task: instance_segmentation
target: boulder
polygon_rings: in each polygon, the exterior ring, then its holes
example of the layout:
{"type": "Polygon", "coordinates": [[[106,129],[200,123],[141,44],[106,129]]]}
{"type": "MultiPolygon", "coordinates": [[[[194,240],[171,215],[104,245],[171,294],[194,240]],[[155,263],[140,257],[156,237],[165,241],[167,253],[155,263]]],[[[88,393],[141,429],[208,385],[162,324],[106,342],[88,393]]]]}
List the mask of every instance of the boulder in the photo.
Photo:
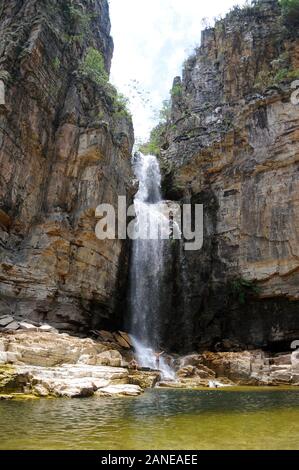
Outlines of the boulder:
{"type": "Polygon", "coordinates": [[[176,375],[180,378],[194,377],[196,372],[196,368],[193,366],[189,365],[187,366],[182,368],[177,371],[176,375]]]}
{"type": "Polygon", "coordinates": [[[122,357],[119,351],[113,350],[109,350],[111,351],[106,351],[101,353],[96,356],[96,365],[103,365],[113,367],[120,367],[122,363],[122,357]]]}
{"type": "Polygon", "coordinates": [[[73,398],[85,398],[90,397],[95,393],[96,388],[93,382],[89,379],[75,379],[77,380],[72,380],[59,382],[55,382],[50,388],[51,395],[58,397],[73,398]]]}
{"type": "Polygon", "coordinates": [[[178,364],[179,362],[179,368],[182,368],[186,366],[192,366],[196,367],[202,364],[203,364],[203,359],[202,355],[196,354],[191,354],[193,355],[188,355],[183,357],[179,359],[178,364]]]}
{"type": "Polygon", "coordinates": [[[140,386],[142,389],[153,388],[154,388],[157,383],[161,380],[161,373],[159,372],[149,372],[141,371],[137,370],[137,371],[130,370],[129,375],[129,383],[131,384],[140,386]]]}

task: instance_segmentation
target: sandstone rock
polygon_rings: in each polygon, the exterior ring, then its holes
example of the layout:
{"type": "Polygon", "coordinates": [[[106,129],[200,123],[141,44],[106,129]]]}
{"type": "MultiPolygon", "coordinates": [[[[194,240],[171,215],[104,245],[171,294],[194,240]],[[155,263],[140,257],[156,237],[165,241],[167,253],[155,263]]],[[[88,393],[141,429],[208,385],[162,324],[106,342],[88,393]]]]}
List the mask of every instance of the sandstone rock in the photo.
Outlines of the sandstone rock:
{"type": "Polygon", "coordinates": [[[118,333],[114,333],[113,337],[114,335],[115,340],[120,346],[121,347],[125,349],[130,349],[131,347],[130,343],[120,334],[118,333]]]}
{"type": "Polygon", "coordinates": [[[9,400],[11,400],[15,397],[12,395],[0,395],[0,401],[9,400]]]}
{"type": "Polygon", "coordinates": [[[97,364],[97,358],[96,356],[92,356],[87,354],[83,354],[82,357],[81,355],[78,361],[78,364],[95,365],[97,364]]]}
{"type": "Polygon", "coordinates": [[[33,394],[39,397],[46,397],[50,395],[50,392],[48,388],[47,388],[42,384],[38,384],[33,386],[32,391],[33,394]]]}
{"type": "Polygon", "coordinates": [[[203,361],[202,355],[195,354],[191,355],[185,356],[179,359],[179,362],[180,368],[191,365],[192,366],[196,367],[200,365],[202,365],[203,361]]]}
{"type": "Polygon", "coordinates": [[[194,377],[196,373],[196,368],[193,366],[189,365],[189,366],[184,367],[177,371],[176,375],[178,376],[176,377],[182,377],[180,378],[189,377],[194,377]]]}
{"type": "Polygon", "coordinates": [[[39,327],[39,329],[40,331],[45,332],[57,332],[57,330],[51,326],[46,324],[45,324],[39,327]]]}
{"type": "MultiPolygon", "coordinates": [[[[66,363],[71,364],[76,364],[82,356],[88,356],[95,359],[89,359],[96,364],[97,355],[106,350],[106,346],[90,339],[82,339],[64,334],[58,334],[52,331],[48,332],[20,330],[14,334],[11,334],[2,338],[0,335],[0,347],[6,352],[19,354],[18,359],[26,364],[40,366],[50,367],[66,363]]],[[[108,356],[116,362],[113,363],[119,365],[116,359],[121,357],[119,351],[112,353],[108,356]]]]}
{"type": "Polygon", "coordinates": [[[99,337],[102,341],[107,342],[115,342],[115,339],[113,334],[107,331],[102,330],[97,333],[99,333],[99,337]]]}
{"type": "Polygon", "coordinates": [[[66,397],[71,398],[92,396],[97,390],[111,386],[124,387],[129,381],[126,369],[107,367],[80,365],[62,365],[64,366],[52,368],[32,366],[15,366],[11,369],[5,368],[0,370],[0,392],[5,391],[9,391],[32,394],[39,396],[66,397]]]}
{"type": "Polygon", "coordinates": [[[196,376],[200,377],[202,379],[210,379],[216,376],[216,373],[212,370],[205,366],[201,365],[196,368],[196,376]]]}
{"type": "Polygon", "coordinates": [[[4,329],[8,331],[17,331],[20,327],[19,323],[15,321],[12,322],[6,325],[6,327],[4,329]]]}
{"type": "Polygon", "coordinates": [[[273,363],[278,366],[283,365],[291,365],[292,361],[291,360],[291,354],[284,354],[286,355],[281,355],[273,358],[273,363]]]}
{"type": "Polygon", "coordinates": [[[121,331],[118,331],[118,333],[126,342],[131,348],[133,347],[133,343],[131,338],[129,334],[125,332],[121,331]]]}
{"type": "Polygon", "coordinates": [[[129,374],[129,383],[131,384],[140,386],[143,389],[150,388],[154,388],[156,384],[160,381],[162,375],[158,372],[154,372],[134,371],[130,371],[129,374]]]}
{"type": "Polygon", "coordinates": [[[21,322],[19,323],[20,329],[22,329],[28,331],[37,331],[38,328],[35,326],[29,323],[25,322],[21,322]]]}
{"type": "Polygon", "coordinates": [[[0,327],[5,327],[10,324],[12,324],[14,322],[14,318],[11,316],[5,315],[0,318],[0,327]]]}
{"type": "Polygon", "coordinates": [[[63,2],[29,0],[25,2],[13,0],[2,6],[1,13],[0,37],[2,45],[0,87],[0,101],[5,102],[5,113],[1,113],[0,173],[2,177],[0,189],[1,210],[0,215],[1,234],[9,225],[9,236],[1,235],[0,284],[1,293],[0,314],[8,307],[17,312],[18,318],[31,322],[45,322],[66,331],[87,333],[109,322],[118,329],[121,322],[119,306],[127,277],[128,259],[125,240],[97,240],[95,233],[95,210],[100,203],[109,203],[116,207],[118,195],[126,196],[130,205],[133,192],[131,181],[131,153],[134,141],[132,121],[129,117],[115,112],[112,87],[102,86],[81,70],[90,47],[101,51],[105,71],[109,74],[113,50],[113,43],[110,33],[109,9],[107,0],[87,1],[74,0],[68,2],[75,11],[84,11],[84,18],[88,20],[88,34],[81,34],[80,47],[71,35],[75,31],[66,17],[70,7],[63,2]]]}
{"type": "Polygon", "coordinates": [[[121,354],[117,351],[116,350],[112,350],[110,351],[106,351],[101,353],[97,355],[96,360],[96,365],[104,365],[114,367],[120,367],[122,363],[122,358],[121,354]]]}
{"type": "Polygon", "coordinates": [[[299,298],[299,235],[298,186],[299,124],[298,107],[291,102],[292,79],[279,82],[274,87],[261,84],[260,75],[273,75],[272,63],[286,59],[288,71],[298,69],[298,36],[285,38],[281,24],[281,10],[276,0],[255,2],[252,7],[239,10],[237,15],[233,12],[202,33],[201,45],[185,63],[182,79],[175,77],[171,116],[161,136],[160,160],[163,174],[163,191],[166,198],[182,202],[187,200],[204,205],[204,248],[190,253],[182,252],[182,244],[178,243],[176,250],[177,262],[171,272],[168,291],[173,292],[178,284],[183,286],[173,305],[163,314],[170,319],[164,341],[169,347],[235,351],[260,348],[277,349],[280,343],[289,344],[299,338],[298,302],[299,298]],[[252,283],[252,288],[242,289],[242,280],[252,283]],[[188,323],[189,333],[182,331],[182,325],[188,323]],[[188,321],[184,322],[188,303],[188,321]],[[254,287],[260,287],[260,295],[254,287]]]}
{"type": "Polygon", "coordinates": [[[21,356],[19,353],[7,352],[1,352],[0,350],[0,364],[13,364],[19,362],[21,362],[21,356]]]}
{"type": "Polygon", "coordinates": [[[73,380],[69,382],[60,382],[62,383],[56,382],[54,383],[50,390],[52,395],[57,397],[74,398],[87,398],[93,396],[95,391],[95,386],[91,381],[83,379],[79,380],[73,380]]]}
{"type": "Polygon", "coordinates": [[[296,351],[292,353],[291,358],[291,363],[292,371],[294,372],[298,372],[299,374],[299,352],[297,351],[296,351]]]}
{"type": "Polygon", "coordinates": [[[142,394],[143,390],[137,385],[116,385],[100,389],[95,395],[100,397],[105,396],[137,396],[142,394]]]}

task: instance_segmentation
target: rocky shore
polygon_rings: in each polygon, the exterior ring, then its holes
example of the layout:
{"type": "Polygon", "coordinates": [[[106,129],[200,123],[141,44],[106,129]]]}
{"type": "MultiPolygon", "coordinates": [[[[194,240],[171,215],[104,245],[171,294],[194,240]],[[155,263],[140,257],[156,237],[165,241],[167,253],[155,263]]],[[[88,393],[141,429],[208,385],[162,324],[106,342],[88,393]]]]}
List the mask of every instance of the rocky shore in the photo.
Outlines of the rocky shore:
{"type": "Polygon", "coordinates": [[[207,352],[185,356],[168,356],[176,372],[176,381],[165,382],[160,371],[140,370],[131,370],[128,363],[134,356],[133,348],[127,343],[131,341],[127,333],[94,332],[94,339],[75,337],[65,333],[61,334],[49,325],[36,326],[28,324],[19,324],[19,329],[15,331],[7,329],[0,332],[0,399],[9,399],[25,397],[83,398],[87,397],[128,396],[139,396],[145,389],[156,387],[190,388],[209,387],[214,388],[239,385],[270,386],[294,385],[299,387],[299,352],[270,355],[260,350],[229,353],[217,353],[207,352]]]}

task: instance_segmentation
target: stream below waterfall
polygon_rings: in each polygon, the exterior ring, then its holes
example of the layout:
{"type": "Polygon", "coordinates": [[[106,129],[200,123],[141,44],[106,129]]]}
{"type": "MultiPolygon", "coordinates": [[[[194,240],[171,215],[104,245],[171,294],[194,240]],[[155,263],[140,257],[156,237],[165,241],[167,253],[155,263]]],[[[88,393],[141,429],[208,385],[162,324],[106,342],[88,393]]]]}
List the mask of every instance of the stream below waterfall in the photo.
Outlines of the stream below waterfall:
{"type": "Polygon", "coordinates": [[[151,449],[156,450],[249,449],[299,449],[299,390],[257,388],[252,387],[225,391],[199,390],[168,390],[160,389],[148,390],[141,396],[134,398],[95,398],[75,400],[64,399],[60,400],[41,399],[24,401],[0,401],[0,448],[9,450],[20,449],[135,450],[151,449]]]}

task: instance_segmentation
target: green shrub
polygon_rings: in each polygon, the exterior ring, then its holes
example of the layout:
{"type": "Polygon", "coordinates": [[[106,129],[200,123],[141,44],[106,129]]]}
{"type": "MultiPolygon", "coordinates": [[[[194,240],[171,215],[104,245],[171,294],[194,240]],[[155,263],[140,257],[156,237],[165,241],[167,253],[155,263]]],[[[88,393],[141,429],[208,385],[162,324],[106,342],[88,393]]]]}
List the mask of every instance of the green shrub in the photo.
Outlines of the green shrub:
{"type": "Polygon", "coordinates": [[[128,108],[129,102],[129,100],[124,94],[120,93],[115,89],[115,92],[113,96],[113,102],[114,114],[118,117],[131,117],[131,114],[128,108]]]}
{"type": "Polygon", "coordinates": [[[150,140],[146,143],[142,144],[139,148],[140,152],[141,152],[145,155],[154,155],[159,156],[161,151],[161,149],[163,142],[163,138],[166,128],[166,124],[160,123],[151,131],[150,138],[150,140]]]}
{"type": "Polygon", "coordinates": [[[159,113],[160,121],[163,123],[165,123],[169,121],[171,117],[171,100],[164,100],[162,106],[162,107],[159,113]]]}
{"type": "Polygon", "coordinates": [[[268,71],[262,70],[258,75],[255,82],[255,88],[261,91],[263,91],[268,88],[272,86],[277,85],[284,81],[291,81],[299,78],[299,69],[281,68],[280,70],[272,71],[268,71]]]}
{"type": "Polygon", "coordinates": [[[81,8],[73,5],[69,5],[68,8],[68,14],[72,23],[76,28],[81,30],[82,31],[86,32],[90,24],[90,23],[92,16],[84,12],[85,11],[81,8]]]}
{"type": "Polygon", "coordinates": [[[87,76],[94,81],[99,84],[104,84],[102,83],[108,82],[109,78],[108,74],[105,68],[105,65],[102,53],[96,49],[92,48],[89,48],[86,55],[83,63],[80,70],[82,74],[87,76]]]}
{"type": "Polygon", "coordinates": [[[280,0],[279,2],[282,8],[282,13],[285,25],[291,28],[291,29],[295,28],[299,26],[299,0],[280,0]]]}
{"type": "Polygon", "coordinates": [[[174,98],[181,97],[182,95],[182,85],[179,83],[175,84],[172,88],[171,93],[172,98],[174,98]]]}
{"type": "Polygon", "coordinates": [[[102,53],[98,50],[93,48],[89,48],[80,69],[81,74],[87,77],[91,80],[97,84],[101,86],[111,103],[113,112],[116,117],[127,117],[131,116],[128,107],[129,99],[122,94],[118,92],[116,88],[109,82],[109,76],[106,70],[104,60],[102,53]]]}
{"type": "Polygon", "coordinates": [[[61,62],[59,58],[57,56],[53,61],[53,66],[55,70],[59,70],[61,65],[61,62]]]}
{"type": "Polygon", "coordinates": [[[245,304],[247,300],[251,297],[258,296],[261,292],[261,288],[254,283],[256,282],[243,279],[242,277],[238,279],[232,280],[229,284],[229,293],[237,302],[241,304],[245,304]]]}

